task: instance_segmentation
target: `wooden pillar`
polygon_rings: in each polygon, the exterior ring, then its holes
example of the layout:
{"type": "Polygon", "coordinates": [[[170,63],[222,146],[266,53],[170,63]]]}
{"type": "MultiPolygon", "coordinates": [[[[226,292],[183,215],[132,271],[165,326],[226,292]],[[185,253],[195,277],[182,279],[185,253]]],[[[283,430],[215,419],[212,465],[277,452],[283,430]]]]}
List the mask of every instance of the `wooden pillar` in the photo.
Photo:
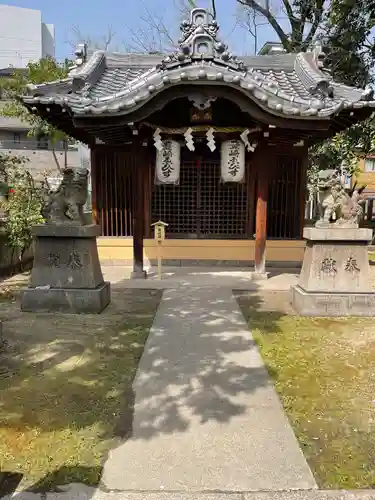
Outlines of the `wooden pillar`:
{"type": "Polygon", "coordinates": [[[91,195],[92,213],[93,223],[98,224],[97,198],[97,176],[96,159],[97,157],[95,147],[90,148],[91,176],[91,195]]]}
{"type": "Polygon", "coordinates": [[[255,261],[254,278],[262,279],[268,277],[265,273],[265,264],[267,229],[267,213],[268,191],[268,185],[267,170],[263,173],[259,165],[258,169],[257,190],[256,215],[255,249],[255,261]]]}
{"type": "Polygon", "coordinates": [[[256,173],[255,169],[251,162],[248,160],[246,164],[246,170],[247,192],[247,230],[246,228],[247,236],[252,240],[254,236],[254,210],[255,206],[254,204],[254,200],[256,189],[256,180],[254,176],[254,172],[256,173]]]}
{"type": "Polygon", "coordinates": [[[301,156],[298,158],[300,163],[301,172],[300,185],[300,208],[299,235],[300,239],[304,238],[303,237],[303,232],[305,224],[306,197],[307,189],[307,181],[308,159],[308,149],[302,152],[301,156]]]}
{"type": "Polygon", "coordinates": [[[367,221],[372,221],[373,217],[373,199],[368,199],[367,202],[367,221]]]}
{"type": "Polygon", "coordinates": [[[152,169],[153,159],[150,151],[147,151],[147,162],[145,166],[145,174],[143,182],[145,195],[144,198],[144,205],[145,223],[144,232],[145,238],[152,238],[151,217],[151,213],[152,191],[152,169]]]}
{"type": "Polygon", "coordinates": [[[143,253],[144,246],[143,242],[145,230],[145,204],[144,187],[143,183],[144,179],[145,167],[147,164],[147,159],[141,146],[138,145],[134,147],[134,153],[136,157],[133,174],[133,258],[133,270],[131,276],[134,279],[146,278],[148,273],[144,270],[143,253]]]}

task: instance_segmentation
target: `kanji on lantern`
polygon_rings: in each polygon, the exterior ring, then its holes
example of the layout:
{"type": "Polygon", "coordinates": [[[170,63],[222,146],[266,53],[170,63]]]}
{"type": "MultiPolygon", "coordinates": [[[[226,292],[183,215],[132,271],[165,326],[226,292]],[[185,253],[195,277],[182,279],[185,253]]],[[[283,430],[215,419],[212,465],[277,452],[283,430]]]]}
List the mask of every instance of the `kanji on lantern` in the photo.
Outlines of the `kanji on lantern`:
{"type": "Polygon", "coordinates": [[[238,140],[227,140],[222,143],[221,150],[221,175],[223,182],[239,182],[243,181],[245,170],[245,147],[242,141],[238,140]]]}
{"type": "Polygon", "coordinates": [[[162,140],[162,147],[157,151],[156,160],[156,167],[157,181],[162,183],[169,184],[174,184],[178,183],[179,179],[180,169],[180,145],[177,141],[171,140],[162,140]]]}

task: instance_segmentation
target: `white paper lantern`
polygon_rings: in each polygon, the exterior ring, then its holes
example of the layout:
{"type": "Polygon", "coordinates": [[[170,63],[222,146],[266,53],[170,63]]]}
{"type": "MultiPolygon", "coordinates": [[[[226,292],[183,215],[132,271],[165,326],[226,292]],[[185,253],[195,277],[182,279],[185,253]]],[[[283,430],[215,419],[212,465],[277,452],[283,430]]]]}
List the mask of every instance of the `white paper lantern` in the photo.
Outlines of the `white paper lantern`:
{"type": "Polygon", "coordinates": [[[245,174],[245,144],[240,140],[235,139],[233,140],[223,141],[221,147],[221,177],[223,182],[242,182],[245,174]]]}
{"type": "Polygon", "coordinates": [[[164,184],[176,184],[179,182],[180,170],[180,145],[176,140],[162,140],[162,148],[157,149],[156,158],[156,169],[157,181],[164,184]]]}

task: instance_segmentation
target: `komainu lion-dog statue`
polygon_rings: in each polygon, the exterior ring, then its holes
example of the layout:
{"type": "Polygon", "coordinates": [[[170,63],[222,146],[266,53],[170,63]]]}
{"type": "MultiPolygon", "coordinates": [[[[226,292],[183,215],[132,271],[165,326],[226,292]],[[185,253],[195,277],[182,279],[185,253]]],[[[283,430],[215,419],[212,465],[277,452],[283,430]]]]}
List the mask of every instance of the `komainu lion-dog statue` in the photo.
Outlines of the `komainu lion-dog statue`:
{"type": "Polygon", "coordinates": [[[62,180],[57,190],[53,192],[48,186],[45,189],[44,203],[42,209],[42,215],[46,223],[59,224],[85,225],[85,219],[83,209],[87,199],[88,191],[88,170],[84,169],[79,169],[65,168],[62,173],[62,180]]]}
{"type": "Polygon", "coordinates": [[[318,186],[318,198],[320,217],[314,226],[319,227],[330,227],[334,226],[347,227],[358,227],[364,213],[363,206],[365,202],[363,192],[366,186],[358,188],[356,183],[350,191],[346,190],[337,171],[333,169],[323,170],[319,173],[318,186]]]}

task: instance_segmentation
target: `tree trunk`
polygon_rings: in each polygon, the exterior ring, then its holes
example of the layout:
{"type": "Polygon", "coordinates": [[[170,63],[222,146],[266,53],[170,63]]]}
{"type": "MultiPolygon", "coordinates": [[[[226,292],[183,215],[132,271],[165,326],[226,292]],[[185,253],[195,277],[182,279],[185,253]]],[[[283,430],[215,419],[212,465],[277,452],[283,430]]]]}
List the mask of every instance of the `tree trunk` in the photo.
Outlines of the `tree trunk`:
{"type": "Polygon", "coordinates": [[[52,146],[52,154],[56,165],[59,172],[61,173],[62,171],[59,161],[57,157],[56,152],[54,146],[52,146]]]}

